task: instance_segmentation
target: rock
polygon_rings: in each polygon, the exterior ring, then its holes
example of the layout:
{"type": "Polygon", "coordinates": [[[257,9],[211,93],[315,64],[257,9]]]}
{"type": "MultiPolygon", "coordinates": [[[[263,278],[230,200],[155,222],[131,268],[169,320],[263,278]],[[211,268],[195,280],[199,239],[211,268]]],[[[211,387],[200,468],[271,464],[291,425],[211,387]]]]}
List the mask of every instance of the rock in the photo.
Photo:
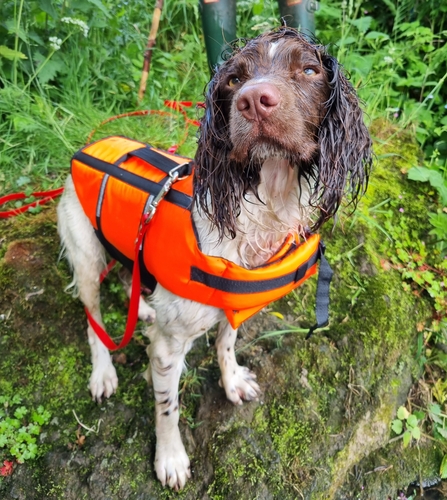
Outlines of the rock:
{"type": "MultiPolygon", "coordinates": [[[[382,152],[398,151],[400,155],[383,158],[373,174],[368,194],[356,215],[343,219],[331,237],[331,227],[324,230],[327,254],[335,272],[331,298],[331,323],[306,341],[304,330],[313,323],[315,281],[307,282],[299,291],[272,305],[240,329],[238,359],[257,373],[263,393],[259,402],[236,407],[230,404],[218,384],[219,376],[212,335],[198,341],[188,357],[188,370],[182,380],[181,407],[181,429],[192,464],[193,478],[179,495],[163,489],[154,476],[153,464],[155,447],[153,396],[141,374],[147,366],[145,339],[139,331],[116,363],[120,384],[117,395],[99,405],[91,401],[87,386],[90,367],[90,355],[85,333],[86,321],[81,303],[63,291],[72,278],[64,262],[58,262],[59,244],[56,232],[54,207],[44,209],[41,214],[0,221],[3,244],[0,251],[0,394],[10,398],[19,394],[25,407],[32,410],[41,405],[52,414],[48,424],[43,426],[44,436],[38,442],[38,458],[17,466],[13,475],[0,480],[0,497],[6,499],[132,499],[144,500],[164,498],[205,499],[307,499],[396,498],[397,492],[422,477],[436,477],[441,456],[428,440],[404,449],[401,440],[390,441],[390,425],[420,371],[415,359],[416,327],[429,313],[429,305],[421,298],[404,291],[400,274],[390,265],[380,218],[371,223],[375,206],[386,199],[401,197],[416,231],[424,232],[423,206],[418,205],[416,186],[407,183],[401,174],[402,162],[415,163],[418,150],[405,136],[396,136],[395,142],[382,152]],[[85,427],[79,425],[73,412],[85,427]],[[271,333],[286,330],[290,333],[271,333]]],[[[124,294],[117,291],[118,276],[112,275],[103,285],[103,310],[113,334],[119,336],[125,323],[124,294]]],[[[5,448],[0,448],[0,460],[10,459],[5,448]]]]}

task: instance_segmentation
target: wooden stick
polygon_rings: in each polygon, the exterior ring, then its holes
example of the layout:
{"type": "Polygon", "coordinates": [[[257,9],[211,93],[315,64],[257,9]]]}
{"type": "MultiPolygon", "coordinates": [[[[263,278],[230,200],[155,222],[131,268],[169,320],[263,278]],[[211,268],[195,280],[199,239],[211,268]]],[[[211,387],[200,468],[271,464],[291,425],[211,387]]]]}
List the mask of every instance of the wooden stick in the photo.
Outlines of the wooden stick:
{"type": "Polygon", "coordinates": [[[163,0],[156,0],[152,21],[151,29],[148,38],[146,49],[144,53],[144,64],[142,72],[139,90],[138,95],[138,102],[141,103],[145,93],[151,60],[152,55],[152,51],[154,47],[156,42],[156,38],[159,26],[160,19],[163,6],[163,0]]]}

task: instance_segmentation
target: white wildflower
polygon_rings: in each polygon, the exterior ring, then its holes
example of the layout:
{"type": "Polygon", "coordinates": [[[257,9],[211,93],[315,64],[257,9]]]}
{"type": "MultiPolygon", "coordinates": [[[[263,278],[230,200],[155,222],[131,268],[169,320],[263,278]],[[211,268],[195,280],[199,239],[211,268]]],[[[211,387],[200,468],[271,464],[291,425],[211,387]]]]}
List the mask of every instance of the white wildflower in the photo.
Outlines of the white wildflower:
{"type": "Polygon", "coordinates": [[[392,57],[388,56],[385,56],[383,59],[386,64],[393,64],[394,61],[392,57]]]}
{"type": "Polygon", "coordinates": [[[61,39],[57,37],[49,37],[50,47],[55,51],[56,51],[60,49],[62,44],[62,39],[61,39]]]}
{"type": "Polygon", "coordinates": [[[75,18],[67,17],[63,17],[65,18],[61,18],[61,22],[67,23],[68,24],[72,24],[79,27],[83,32],[84,36],[87,37],[89,32],[89,28],[87,24],[83,21],[79,19],[75,18]]]}

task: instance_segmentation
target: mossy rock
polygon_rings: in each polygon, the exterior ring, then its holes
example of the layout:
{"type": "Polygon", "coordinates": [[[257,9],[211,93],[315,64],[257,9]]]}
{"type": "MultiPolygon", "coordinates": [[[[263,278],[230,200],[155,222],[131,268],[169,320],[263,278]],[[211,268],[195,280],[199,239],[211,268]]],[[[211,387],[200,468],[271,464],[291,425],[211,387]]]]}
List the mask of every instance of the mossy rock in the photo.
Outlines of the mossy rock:
{"type": "MultiPolygon", "coordinates": [[[[436,476],[441,456],[431,443],[423,441],[404,449],[401,440],[390,441],[390,425],[421,369],[416,360],[417,325],[430,314],[430,305],[422,298],[404,291],[400,274],[386,263],[392,244],[387,242],[376,206],[387,200],[388,220],[397,220],[401,212],[391,202],[401,203],[418,234],[427,232],[417,185],[407,182],[401,170],[417,163],[419,149],[402,133],[387,144],[379,141],[376,149],[379,161],[371,179],[370,190],[355,215],[343,217],[333,232],[328,226],[324,232],[328,258],[335,272],[331,298],[331,324],[306,341],[302,328],[313,324],[315,280],[267,309],[240,329],[238,358],[256,372],[263,391],[261,401],[233,408],[217,384],[219,376],[212,337],[200,339],[188,357],[189,369],[182,382],[182,407],[181,430],[192,461],[193,477],[182,492],[175,493],[161,487],[153,471],[155,441],[152,393],[141,375],[147,365],[142,327],[116,362],[120,384],[117,395],[99,405],[91,401],[87,385],[90,370],[89,349],[85,336],[86,321],[81,303],[63,291],[72,278],[65,264],[58,261],[59,245],[56,229],[54,207],[47,207],[40,213],[1,221],[0,254],[0,396],[19,395],[27,409],[41,405],[53,415],[37,439],[37,458],[15,465],[14,474],[0,479],[0,497],[7,499],[158,499],[162,498],[209,499],[363,499],[395,497],[398,490],[420,478],[436,476]],[[285,334],[261,334],[286,329],[297,331],[285,334]]],[[[119,333],[125,321],[124,295],[116,291],[116,277],[103,285],[103,309],[110,317],[110,327],[119,333]]],[[[11,459],[5,448],[0,448],[0,461],[11,459]]],[[[380,123],[374,130],[377,134],[389,125],[380,123]]]]}

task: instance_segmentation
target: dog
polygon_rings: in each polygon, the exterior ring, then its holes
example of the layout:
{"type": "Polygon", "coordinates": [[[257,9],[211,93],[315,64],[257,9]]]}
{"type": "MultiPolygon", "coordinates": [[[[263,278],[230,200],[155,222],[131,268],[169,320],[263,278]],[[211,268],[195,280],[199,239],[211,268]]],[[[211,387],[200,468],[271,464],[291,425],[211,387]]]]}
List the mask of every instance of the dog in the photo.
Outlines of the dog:
{"type": "MultiPolygon", "coordinates": [[[[229,57],[216,71],[207,88],[204,115],[201,120],[195,164],[191,215],[202,252],[211,256],[222,257],[250,270],[266,264],[278,251],[290,233],[298,234],[303,241],[336,213],[343,199],[354,207],[366,188],[372,163],[371,141],[356,92],[334,57],[330,56],[325,48],[291,28],[282,27],[234,47],[229,57]]],[[[237,329],[232,327],[222,309],[177,296],[158,283],[148,305],[140,298],[139,317],[154,322],[148,327],[150,368],[156,403],[156,436],[155,471],[161,483],[178,491],[191,476],[190,463],[180,436],[178,386],[185,358],[195,339],[217,324],[216,351],[221,374],[220,384],[231,402],[236,405],[258,399],[261,392],[254,373],[237,363],[234,351],[237,329]]],[[[106,264],[105,250],[97,238],[76,194],[72,179],[68,177],[64,193],[58,207],[58,227],[63,249],[74,271],[73,285],[77,288],[81,300],[100,325],[99,276],[106,264]]],[[[93,365],[89,386],[94,399],[108,398],[117,390],[118,379],[109,353],[89,324],[87,330],[93,365]]]]}

